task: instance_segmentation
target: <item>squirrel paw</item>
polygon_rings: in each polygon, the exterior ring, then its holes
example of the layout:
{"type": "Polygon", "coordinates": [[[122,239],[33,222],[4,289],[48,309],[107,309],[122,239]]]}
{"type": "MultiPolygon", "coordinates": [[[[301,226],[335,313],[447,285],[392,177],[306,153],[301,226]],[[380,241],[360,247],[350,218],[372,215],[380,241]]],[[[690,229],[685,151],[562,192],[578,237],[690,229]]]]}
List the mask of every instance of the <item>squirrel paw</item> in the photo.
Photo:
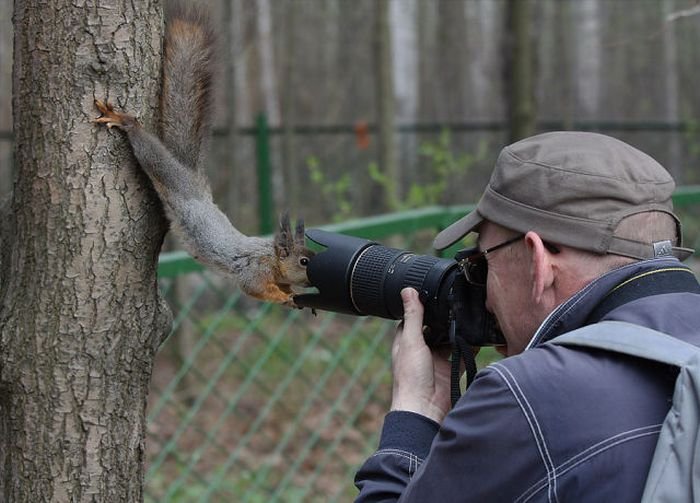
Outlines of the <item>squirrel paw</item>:
{"type": "Polygon", "coordinates": [[[300,306],[294,302],[293,296],[290,295],[288,299],[285,301],[281,303],[286,307],[297,309],[303,309],[303,306],[300,306]]]}
{"type": "Polygon", "coordinates": [[[94,103],[96,107],[102,115],[100,117],[93,119],[94,123],[107,125],[106,126],[110,129],[115,126],[125,130],[133,128],[137,125],[136,119],[131,115],[115,111],[113,106],[111,103],[96,99],[94,103]]]}

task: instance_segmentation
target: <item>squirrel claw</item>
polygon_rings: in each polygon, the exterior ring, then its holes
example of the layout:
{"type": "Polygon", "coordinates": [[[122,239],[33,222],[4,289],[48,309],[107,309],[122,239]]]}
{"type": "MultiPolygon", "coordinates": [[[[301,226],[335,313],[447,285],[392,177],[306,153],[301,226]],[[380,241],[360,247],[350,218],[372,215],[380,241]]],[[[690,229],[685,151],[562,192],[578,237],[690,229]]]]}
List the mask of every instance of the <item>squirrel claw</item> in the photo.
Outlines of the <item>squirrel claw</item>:
{"type": "Polygon", "coordinates": [[[114,110],[113,106],[109,102],[105,102],[96,98],[93,103],[102,115],[92,120],[93,123],[102,124],[106,125],[109,130],[114,126],[119,124],[119,122],[114,120],[114,110]]]}
{"type": "Polygon", "coordinates": [[[114,125],[111,120],[110,115],[113,111],[113,106],[110,104],[98,99],[94,99],[94,103],[96,107],[100,112],[101,116],[94,119],[92,122],[97,123],[106,124],[109,129],[114,125]]]}
{"type": "Polygon", "coordinates": [[[124,130],[128,130],[138,126],[137,121],[134,117],[128,114],[115,111],[114,107],[111,103],[97,99],[93,102],[102,115],[99,117],[92,120],[93,123],[102,124],[106,125],[110,129],[115,126],[124,130]]]}

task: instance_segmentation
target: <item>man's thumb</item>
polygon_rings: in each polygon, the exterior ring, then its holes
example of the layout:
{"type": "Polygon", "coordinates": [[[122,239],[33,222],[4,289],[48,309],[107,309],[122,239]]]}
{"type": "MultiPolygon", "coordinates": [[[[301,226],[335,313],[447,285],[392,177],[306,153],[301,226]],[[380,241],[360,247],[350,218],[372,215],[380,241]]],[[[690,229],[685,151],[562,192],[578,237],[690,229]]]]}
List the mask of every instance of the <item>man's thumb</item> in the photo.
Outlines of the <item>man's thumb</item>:
{"type": "Polygon", "coordinates": [[[401,292],[401,297],[403,302],[404,314],[404,330],[411,329],[416,330],[420,333],[422,332],[423,316],[423,306],[419,299],[418,293],[415,289],[408,287],[410,288],[404,288],[401,292]]]}

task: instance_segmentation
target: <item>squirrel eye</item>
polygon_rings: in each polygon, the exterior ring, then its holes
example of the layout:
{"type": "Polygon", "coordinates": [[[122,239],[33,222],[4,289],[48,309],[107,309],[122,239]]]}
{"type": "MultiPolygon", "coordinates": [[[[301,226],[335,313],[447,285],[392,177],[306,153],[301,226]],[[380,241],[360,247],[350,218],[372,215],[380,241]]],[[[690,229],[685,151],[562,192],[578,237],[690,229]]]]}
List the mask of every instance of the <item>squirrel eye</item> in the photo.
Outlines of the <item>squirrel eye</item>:
{"type": "Polygon", "coordinates": [[[309,261],[310,260],[306,257],[301,257],[299,260],[300,265],[305,267],[308,265],[309,261]]]}

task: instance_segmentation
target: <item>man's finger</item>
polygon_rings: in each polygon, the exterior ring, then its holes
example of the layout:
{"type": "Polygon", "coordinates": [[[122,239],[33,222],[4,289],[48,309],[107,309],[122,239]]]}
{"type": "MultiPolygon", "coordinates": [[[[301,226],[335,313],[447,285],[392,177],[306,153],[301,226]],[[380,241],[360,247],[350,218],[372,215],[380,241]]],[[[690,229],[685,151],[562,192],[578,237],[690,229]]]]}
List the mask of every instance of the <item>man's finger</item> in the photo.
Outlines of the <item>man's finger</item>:
{"type": "Polygon", "coordinates": [[[423,318],[424,309],[419,299],[418,292],[412,288],[404,288],[401,292],[404,310],[403,325],[403,332],[413,336],[415,334],[420,334],[422,338],[423,318]]]}

